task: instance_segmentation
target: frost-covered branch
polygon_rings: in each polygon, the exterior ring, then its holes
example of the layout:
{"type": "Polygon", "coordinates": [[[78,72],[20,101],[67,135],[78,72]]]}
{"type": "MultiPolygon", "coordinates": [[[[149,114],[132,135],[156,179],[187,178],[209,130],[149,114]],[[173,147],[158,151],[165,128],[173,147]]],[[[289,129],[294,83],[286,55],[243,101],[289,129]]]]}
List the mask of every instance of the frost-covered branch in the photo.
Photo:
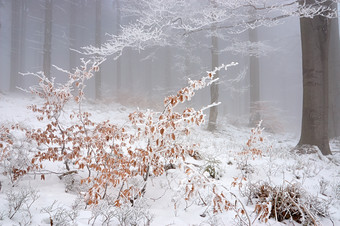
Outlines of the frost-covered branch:
{"type": "Polygon", "coordinates": [[[211,33],[211,27],[214,26],[217,33],[222,31],[231,34],[238,34],[250,29],[254,29],[262,26],[271,27],[283,22],[283,19],[289,17],[312,17],[317,16],[336,17],[337,13],[333,6],[338,1],[334,0],[321,0],[310,3],[303,0],[283,0],[279,1],[275,0],[218,0],[202,2],[197,2],[193,0],[182,1],[174,0],[131,0],[124,3],[123,11],[128,15],[132,15],[137,18],[134,22],[127,25],[122,25],[119,35],[112,35],[108,41],[99,48],[93,46],[83,47],[83,53],[88,55],[97,54],[104,56],[113,56],[116,60],[126,48],[141,50],[154,46],[179,45],[183,45],[182,41],[186,36],[201,32],[211,33]],[[250,16],[250,11],[256,12],[250,16]],[[298,2],[302,1],[302,5],[298,2]]]}

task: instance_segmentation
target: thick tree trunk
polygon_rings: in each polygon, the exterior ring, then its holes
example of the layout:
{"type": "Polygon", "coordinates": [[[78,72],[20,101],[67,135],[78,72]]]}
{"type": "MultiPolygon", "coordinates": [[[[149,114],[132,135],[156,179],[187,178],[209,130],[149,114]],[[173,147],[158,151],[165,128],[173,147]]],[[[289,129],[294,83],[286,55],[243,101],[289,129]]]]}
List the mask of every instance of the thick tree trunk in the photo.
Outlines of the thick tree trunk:
{"type": "MultiPolygon", "coordinates": [[[[218,52],[218,39],[214,34],[212,37],[212,46],[211,50],[212,62],[211,66],[213,71],[214,70],[216,66],[217,68],[219,63],[218,52]]],[[[218,106],[214,106],[210,108],[209,118],[208,125],[208,131],[212,131],[216,130],[216,126],[218,113],[218,106]]],[[[218,102],[219,94],[219,84],[215,82],[210,87],[211,104],[216,103],[218,102]]],[[[214,79],[216,79],[220,76],[218,72],[214,75],[214,79]]],[[[213,28],[213,32],[217,29],[213,28]]]]}
{"type": "MultiPolygon", "coordinates": [[[[257,56],[250,56],[249,59],[249,65],[250,87],[250,111],[249,126],[254,127],[258,124],[261,119],[260,111],[259,107],[260,95],[260,83],[259,70],[260,72],[259,65],[259,60],[257,56]]],[[[258,37],[257,30],[255,29],[250,29],[249,32],[249,38],[250,42],[256,42],[258,41],[258,37]]]]}
{"type": "Polygon", "coordinates": [[[329,38],[329,22],[327,18],[320,16],[316,16],[313,18],[300,18],[301,39],[302,47],[303,75],[303,109],[301,135],[298,146],[307,145],[314,145],[318,147],[324,155],[331,154],[328,135],[328,60],[329,38]]]}
{"type": "MultiPolygon", "coordinates": [[[[101,45],[101,6],[102,8],[101,0],[96,0],[96,22],[95,35],[95,39],[96,47],[100,47],[101,45]]],[[[101,85],[102,81],[101,74],[101,70],[99,70],[95,75],[95,98],[97,99],[101,99],[102,97],[102,89],[101,85]]]]}
{"type": "Polygon", "coordinates": [[[340,62],[340,48],[339,31],[339,27],[338,18],[334,18],[330,20],[330,37],[329,60],[329,137],[331,138],[340,137],[340,62]]]}
{"type": "Polygon", "coordinates": [[[51,78],[51,54],[52,34],[52,21],[53,15],[52,17],[53,9],[53,0],[45,0],[45,20],[44,37],[43,56],[43,71],[45,75],[47,78],[51,78]]]}

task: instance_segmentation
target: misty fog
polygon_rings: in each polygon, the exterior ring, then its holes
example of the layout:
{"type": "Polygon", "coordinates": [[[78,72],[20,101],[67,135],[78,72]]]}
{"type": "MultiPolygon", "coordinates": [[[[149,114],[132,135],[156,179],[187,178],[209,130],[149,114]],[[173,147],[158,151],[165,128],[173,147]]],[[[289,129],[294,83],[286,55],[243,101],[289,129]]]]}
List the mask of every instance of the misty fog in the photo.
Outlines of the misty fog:
{"type": "MultiPolygon", "coordinates": [[[[198,78],[207,71],[211,69],[210,39],[203,33],[197,33],[192,38],[189,52],[174,46],[148,48],[140,51],[125,49],[121,57],[117,60],[110,58],[101,65],[101,88],[103,99],[98,101],[116,101],[130,106],[161,109],[163,102],[163,98],[167,95],[175,93],[186,84],[188,78],[198,78]],[[121,73],[121,81],[116,75],[121,73]]],[[[281,19],[276,27],[256,27],[258,39],[263,45],[265,49],[259,58],[260,86],[260,99],[263,111],[268,111],[268,120],[276,121],[278,125],[282,125],[278,132],[293,131],[297,133],[300,129],[302,102],[302,82],[301,49],[298,18],[281,19]]],[[[34,72],[43,70],[43,58],[45,19],[45,0],[29,0],[21,1],[15,10],[11,0],[2,0],[0,6],[0,66],[1,70],[0,89],[2,93],[13,93],[10,89],[10,77],[17,75],[16,87],[27,88],[37,83],[35,78],[28,76],[22,77],[18,72],[34,72]],[[17,40],[18,61],[15,66],[16,70],[11,72],[13,41],[17,40]]],[[[96,39],[96,1],[90,0],[53,0],[52,19],[51,64],[68,70],[80,66],[80,59],[85,56],[71,49],[81,51],[81,47],[95,45],[96,39]]],[[[238,66],[232,68],[220,74],[220,93],[219,120],[223,120],[236,125],[247,125],[249,116],[249,55],[238,51],[233,51],[236,40],[249,41],[248,30],[240,34],[230,35],[218,39],[220,50],[226,50],[219,52],[219,64],[227,64],[231,62],[239,62],[238,66]],[[230,82],[239,76],[243,78],[238,82],[230,82]]],[[[119,34],[120,26],[133,22],[136,18],[124,12],[124,5],[114,0],[101,0],[100,29],[101,44],[107,40],[109,34],[119,34]]],[[[200,106],[209,104],[209,90],[202,90],[190,104],[200,106]]],[[[87,84],[87,98],[95,102],[95,78],[87,84]]],[[[60,82],[65,81],[68,76],[52,68],[50,75],[60,82]]],[[[20,90],[16,89],[15,93],[24,93],[20,90]]]]}

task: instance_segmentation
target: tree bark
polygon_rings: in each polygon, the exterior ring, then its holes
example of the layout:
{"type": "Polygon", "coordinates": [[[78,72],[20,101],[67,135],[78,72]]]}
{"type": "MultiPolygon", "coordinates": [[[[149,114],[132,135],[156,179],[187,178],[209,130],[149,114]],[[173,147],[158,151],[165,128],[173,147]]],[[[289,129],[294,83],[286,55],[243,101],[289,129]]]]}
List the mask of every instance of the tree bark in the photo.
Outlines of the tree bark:
{"type": "MultiPolygon", "coordinates": [[[[257,56],[250,56],[249,59],[249,65],[250,87],[250,111],[249,126],[254,127],[258,124],[261,119],[260,111],[259,107],[260,95],[260,83],[259,70],[260,72],[259,64],[259,60],[257,56]]],[[[258,37],[257,30],[255,29],[250,29],[249,32],[249,41],[252,42],[256,42],[258,41],[258,37]]]]}
{"type": "MultiPolygon", "coordinates": [[[[121,86],[122,80],[121,82],[122,60],[120,56],[116,61],[116,87],[117,95],[118,99],[121,91],[121,86]]],[[[116,33],[118,36],[120,29],[121,21],[120,4],[120,0],[117,0],[115,1],[116,5],[116,33]]]]}
{"type": "Polygon", "coordinates": [[[53,0],[45,0],[45,18],[44,37],[43,56],[43,71],[46,77],[50,79],[51,77],[51,55],[52,35],[52,22],[53,14],[52,16],[53,10],[53,0]]]}
{"type": "Polygon", "coordinates": [[[76,49],[77,31],[77,10],[77,3],[74,1],[70,1],[69,4],[70,4],[69,13],[69,37],[69,71],[72,72],[72,70],[76,65],[76,56],[77,56],[76,52],[71,49],[76,49]]]}
{"type": "MultiPolygon", "coordinates": [[[[26,30],[27,12],[27,1],[23,0],[21,0],[20,12],[21,16],[20,18],[21,20],[20,25],[21,29],[20,42],[20,68],[19,66],[20,72],[22,72],[26,71],[26,60],[25,62],[26,56],[25,58],[26,50],[26,30]]],[[[24,85],[20,83],[24,82],[20,79],[19,79],[19,85],[24,85]]]]}
{"type": "MultiPolygon", "coordinates": [[[[211,65],[213,70],[214,70],[216,66],[217,68],[219,63],[218,51],[218,38],[213,34],[211,39],[212,41],[212,45],[211,52],[212,60],[211,65]]],[[[216,130],[217,126],[216,124],[217,122],[218,110],[218,106],[214,106],[210,108],[210,109],[208,125],[208,131],[212,131],[216,130]]],[[[219,84],[215,82],[216,83],[211,84],[210,88],[211,104],[216,103],[218,102],[219,96],[219,84]]],[[[219,78],[219,74],[217,71],[215,75],[214,74],[214,79],[215,79],[219,78]]],[[[216,27],[212,27],[212,32],[216,31],[216,27]]]]}
{"type": "Polygon", "coordinates": [[[18,81],[18,71],[20,66],[19,62],[20,56],[19,58],[20,38],[20,4],[21,0],[12,0],[11,9],[11,51],[10,72],[10,90],[11,92],[15,92],[18,81]]]}
{"type": "MultiPolygon", "coordinates": [[[[211,30],[212,34],[211,39],[211,60],[212,58],[211,64],[212,70],[216,70],[214,69],[219,66],[218,48],[218,38],[216,35],[216,30],[217,32],[216,25],[212,24],[211,30]]],[[[210,108],[208,126],[207,130],[212,131],[216,130],[217,126],[218,108],[218,106],[214,106],[210,108]]],[[[211,99],[210,103],[213,104],[213,103],[217,103],[219,98],[219,84],[215,82],[215,83],[211,84],[210,89],[210,95],[211,99]]],[[[211,3],[213,7],[216,7],[216,3],[215,0],[210,0],[210,4],[211,3]]],[[[218,70],[214,76],[214,80],[215,79],[219,78],[219,75],[218,70]]]]}
{"type": "Polygon", "coordinates": [[[330,37],[329,60],[329,124],[328,122],[329,128],[329,137],[332,138],[339,137],[340,135],[340,76],[340,48],[339,31],[339,27],[338,18],[331,18],[330,21],[330,37]]]}
{"type": "MultiPolygon", "coordinates": [[[[101,6],[102,8],[101,0],[96,0],[96,20],[95,35],[95,39],[96,47],[98,47],[98,49],[101,45],[101,6]]],[[[102,99],[102,83],[101,70],[99,70],[95,75],[95,98],[98,99],[102,99]]]]}
{"type": "Polygon", "coordinates": [[[172,86],[172,81],[171,64],[171,51],[170,47],[166,46],[164,50],[164,58],[165,56],[164,65],[165,63],[164,67],[165,85],[164,87],[166,88],[166,91],[168,94],[172,86]]]}
{"type": "MultiPolygon", "coordinates": [[[[323,155],[331,154],[328,135],[328,64],[329,42],[329,20],[322,16],[316,16],[313,18],[300,18],[300,25],[302,49],[303,73],[303,109],[301,135],[298,147],[305,145],[315,145],[320,149],[323,155]]],[[[311,2],[314,1],[307,1],[307,4],[311,2]]]]}

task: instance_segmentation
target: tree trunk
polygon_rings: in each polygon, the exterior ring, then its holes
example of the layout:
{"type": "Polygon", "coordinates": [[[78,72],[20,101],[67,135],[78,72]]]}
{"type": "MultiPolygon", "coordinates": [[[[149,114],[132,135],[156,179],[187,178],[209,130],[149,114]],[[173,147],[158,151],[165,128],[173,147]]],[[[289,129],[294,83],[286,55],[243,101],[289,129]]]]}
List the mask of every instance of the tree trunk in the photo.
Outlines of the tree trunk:
{"type": "Polygon", "coordinates": [[[46,77],[50,79],[51,77],[51,54],[52,34],[52,21],[53,15],[52,17],[53,9],[53,0],[45,0],[45,20],[44,37],[43,56],[43,71],[46,77]]]}
{"type": "Polygon", "coordinates": [[[330,19],[330,37],[329,60],[329,125],[329,137],[332,138],[339,137],[340,135],[340,76],[340,48],[339,31],[339,27],[338,18],[330,19]]]}
{"type": "Polygon", "coordinates": [[[313,18],[300,18],[301,41],[302,45],[303,77],[303,109],[301,135],[298,145],[298,149],[303,145],[315,145],[320,149],[323,155],[331,154],[328,135],[328,70],[329,28],[329,20],[322,16],[316,16],[313,18]]]}
{"type": "MultiPolygon", "coordinates": [[[[121,82],[122,84],[121,78],[121,74],[122,60],[120,56],[116,61],[116,85],[117,97],[119,98],[120,93],[121,89],[121,82]]],[[[116,0],[116,33],[118,36],[120,29],[121,22],[120,5],[120,1],[118,0],[116,0]]]]}
{"type": "MultiPolygon", "coordinates": [[[[21,29],[20,42],[20,65],[19,70],[20,68],[20,72],[25,72],[26,70],[26,60],[25,62],[26,56],[25,58],[26,50],[25,46],[26,42],[26,30],[27,12],[27,1],[23,0],[21,0],[20,12],[21,16],[20,18],[21,20],[20,25],[21,29]]],[[[22,79],[19,79],[18,83],[22,86],[25,84],[22,84],[22,79]]]]}
{"type": "Polygon", "coordinates": [[[21,0],[12,0],[11,11],[11,51],[10,72],[10,90],[11,92],[15,92],[18,81],[18,71],[20,66],[19,62],[20,56],[19,58],[20,38],[20,4],[21,0]]]}
{"type": "MultiPolygon", "coordinates": [[[[102,8],[101,0],[96,0],[96,18],[95,39],[96,47],[98,47],[98,49],[101,45],[101,6],[102,8]]],[[[102,81],[101,74],[101,70],[99,70],[95,75],[95,98],[97,99],[101,99],[102,97],[102,89],[101,85],[102,81]]]]}
{"type": "MultiPolygon", "coordinates": [[[[212,62],[211,66],[213,71],[214,70],[216,66],[217,68],[219,63],[218,52],[218,39],[214,33],[212,36],[212,46],[211,50],[212,62]]],[[[218,113],[218,106],[214,106],[210,108],[209,118],[208,125],[208,131],[212,131],[216,130],[216,126],[218,113]]],[[[219,84],[215,82],[216,83],[211,84],[210,89],[211,100],[211,104],[216,103],[218,102],[219,94],[219,84]]],[[[220,76],[218,72],[214,75],[214,79],[216,79],[220,76]]],[[[212,32],[216,31],[216,27],[212,27],[212,32]]]]}
{"type": "Polygon", "coordinates": [[[69,4],[70,4],[69,19],[69,71],[72,72],[72,70],[75,66],[76,68],[76,56],[77,56],[76,52],[71,49],[76,49],[77,31],[77,8],[77,3],[73,1],[70,1],[69,4]]]}
{"type": "Polygon", "coordinates": [[[171,51],[170,47],[166,46],[164,51],[166,52],[164,54],[165,58],[164,63],[165,63],[164,67],[165,85],[167,95],[170,91],[172,86],[172,81],[171,64],[171,51]]]}
{"type": "MultiPolygon", "coordinates": [[[[249,126],[254,127],[258,124],[261,119],[260,110],[262,110],[258,108],[262,107],[259,105],[260,97],[260,83],[259,70],[260,72],[259,65],[259,60],[257,56],[250,56],[249,59],[249,65],[250,87],[250,111],[249,126]]],[[[256,42],[258,41],[258,37],[257,30],[255,29],[250,29],[249,32],[249,41],[252,42],[256,42]]]]}

